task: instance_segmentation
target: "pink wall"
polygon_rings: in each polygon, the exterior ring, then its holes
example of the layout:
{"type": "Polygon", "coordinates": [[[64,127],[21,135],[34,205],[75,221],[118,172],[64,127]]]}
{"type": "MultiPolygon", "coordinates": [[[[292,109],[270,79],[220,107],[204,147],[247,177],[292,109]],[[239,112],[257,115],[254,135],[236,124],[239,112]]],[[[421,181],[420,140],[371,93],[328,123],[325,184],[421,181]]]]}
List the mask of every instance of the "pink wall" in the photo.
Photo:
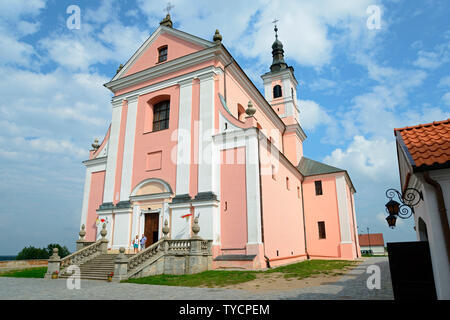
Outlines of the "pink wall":
{"type": "Polygon", "coordinates": [[[221,151],[220,189],[221,191],[220,203],[221,221],[221,245],[222,249],[242,249],[246,247],[247,239],[247,217],[246,184],[246,166],[245,159],[245,147],[240,147],[221,151]]]}
{"type": "MultiPolygon", "coordinates": [[[[262,192],[262,207],[263,215],[265,252],[269,259],[274,261],[271,265],[289,262],[289,259],[299,259],[305,255],[304,231],[303,224],[302,203],[301,196],[299,196],[297,187],[301,187],[301,179],[300,174],[294,174],[294,168],[286,165],[280,161],[278,165],[278,170],[275,181],[270,174],[261,174],[262,192]],[[286,185],[286,177],[289,177],[289,191],[286,185]]],[[[260,143],[260,157],[263,157],[262,153],[267,151],[264,144],[260,143]]],[[[275,158],[271,161],[277,161],[275,158]]]]}
{"type": "Polygon", "coordinates": [[[303,184],[304,207],[305,215],[307,242],[307,249],[309,254],[312,258],[316,257],[331,258],[340,256],[340,252],[339,245],[341,241],[337,201],[335,176],[324,175],[322,176],[310,177],[306,178],[303,184]],[[325,221],[326,239],[319,239],[318,222],[325,221]],[[323,195],[316,195],[315,190],[315,180],[322,180],[323,195]]]}
{"type": "Polygon", "coordinates": [[[133,163],[132,190],[141,182],[146,179],[153,178],[159,178],[169,183],[173,191],[175,191],[176,185],[176,161],[177,135],[175,130],[178,128],[179,94],[179,86],[177,85],[143,95],[139,96],[138,100],[134,158],[133,163]],[[148,113],[151,112],[153,105],[160,101],[161,97],[164,98],[170,97],[170,104],[169,127],[170,128],[154,132],[147,130],[153,126],[146,125],[146,121],[151,121],[151,117],[148,117],[148,113]],[[156,170],[151,170],[147,171],[147,161],[148,153],[161,152],[161,168],[156,170]]]}
{"type": "Polygon", "coordinates": [[[181,57],[198,51],[204,49],[204,47],[185,41],[180,38],[174,36],[170,34],[164,33],[157,37],[149,47],[126,72],[125,76],[133,74],[146,69],[181,57]],[[168,46],[167,56],[167,60],[164,62],[158,63],[158,49],[164,45],[168,46]]]}
{"type": "Polygon", "coordinates": [[[103,202],[103,195],[105,175],[106,171],[99,171],[91,174],[91,181],[89,198],[88,203],[88,208],[86,226],[86,241],[96,241],[97,228],[96,223],[97,215],[96,211],[103,202]]]}

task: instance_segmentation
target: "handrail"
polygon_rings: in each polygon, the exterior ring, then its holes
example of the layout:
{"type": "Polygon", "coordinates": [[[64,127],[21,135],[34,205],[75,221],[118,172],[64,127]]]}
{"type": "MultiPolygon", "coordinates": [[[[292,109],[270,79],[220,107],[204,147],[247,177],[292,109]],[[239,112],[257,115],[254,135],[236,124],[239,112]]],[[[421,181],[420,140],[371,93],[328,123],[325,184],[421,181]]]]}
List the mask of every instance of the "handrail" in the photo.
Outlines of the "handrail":
{"type": "Polygon", "coordinates": [[[135,269],[137,267],[142,264],[155,255],[160,251],[160,245],[166,240],[164,239],[160,239],[160,240],[150,246],[142,251],[133,256],[133,257],[129,258],[127,266],[128,271],[135,269]]]}
{"type": "Polygon", "coordinates": [[[103,241],[101,239],[65,257],[60,260],[60,266],[63,267],[68,266],[72,264],[76,264],[80,262],[85,258],[91,256],[99,251],[99,247],[100,248],[103,241]]]}

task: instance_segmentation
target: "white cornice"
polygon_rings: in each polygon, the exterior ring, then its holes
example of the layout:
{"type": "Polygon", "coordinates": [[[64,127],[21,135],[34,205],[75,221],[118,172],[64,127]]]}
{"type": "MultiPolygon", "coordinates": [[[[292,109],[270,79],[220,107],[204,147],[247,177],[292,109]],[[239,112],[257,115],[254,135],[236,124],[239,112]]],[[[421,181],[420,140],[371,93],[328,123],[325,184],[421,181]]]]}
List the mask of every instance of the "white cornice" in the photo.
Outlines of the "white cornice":
{"type": "Polygon", "coordinates": [[[112,101],[120,101],[126,99],[130,96],[137,96],[145,94],[175,85],[179,85],[187,81],[192,80],[197,77],[204,75],[211,77],[222,72],[222,70],[213,66],[210,66],[205,68],[188,73],[184,74],[180,76],[165,80],[148,86],[133,90],[117,96],[113,97],[112,101]]]}
{"type": "Polygon", "coordinates": [[[107,159],[106,155],[105,157],[96,158],[88,160],[86,160],[82,162],[87,168],[95,166],[102,164],[106,164],[107,159]]]}
{"type": "Polygon", "coordinates": [[[287,125],[286,128],[285,133],[293,132],[297,133],[295,134],[301,139],[302,143],[307,137],[303,130],[299,124],[294,124],[290,125],[287,125]]]}

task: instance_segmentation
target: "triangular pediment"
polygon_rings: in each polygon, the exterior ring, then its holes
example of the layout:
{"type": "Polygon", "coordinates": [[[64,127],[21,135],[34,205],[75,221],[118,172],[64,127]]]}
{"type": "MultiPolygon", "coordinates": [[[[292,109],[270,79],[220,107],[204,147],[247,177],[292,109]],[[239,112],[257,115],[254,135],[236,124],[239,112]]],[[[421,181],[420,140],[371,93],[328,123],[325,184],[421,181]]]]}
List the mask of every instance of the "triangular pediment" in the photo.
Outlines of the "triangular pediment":
{"type": "Polygon", "coordinates": [[[119,72],[115,76],[112,80],[116,80],[155,66],[168,62],[173,60],[205,49],[214,46],[214,43],[166,26],[160,26],[155,31],[143,44],[127,62],[119,72]],[[164,46],[167,46],[167,61],[158,64],[158,49],[164,46]]]}

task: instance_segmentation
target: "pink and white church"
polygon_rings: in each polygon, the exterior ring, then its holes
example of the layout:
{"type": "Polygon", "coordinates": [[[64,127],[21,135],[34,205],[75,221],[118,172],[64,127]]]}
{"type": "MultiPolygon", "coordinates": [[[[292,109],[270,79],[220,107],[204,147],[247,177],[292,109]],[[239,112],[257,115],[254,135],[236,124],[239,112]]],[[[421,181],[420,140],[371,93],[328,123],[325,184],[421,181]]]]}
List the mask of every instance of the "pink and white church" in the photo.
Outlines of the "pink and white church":
{"type": "Polygon", "coordinates": [[[86,172],[81,221],[86,227],[86,241],[98,240],[102,223],[106,223],[110,250],[115,253],[121,246],[131,251],[134,237],[146,234],[147,246],[161,239],[164,220],[169,221],[171,239],[187,239],[191,237],[191,227],[194,217],[199,217],[200,237],[212,241],[213,268],[236,266],[253,269],[279,265],[307,259],[355,259],[360,257],[354,200],[355,189],[347,171],[303,157],[303,145],[306,135],[301,126],[302,117],[297,102],[297,83],[293,68],[285,63],[283,46],[277,35],[272,47],[273,62],[269,71],[263,75],[264,93],[259,91],[222,43],[222,37],[216,29],[212,42],[173,28],[171,18],[168,14],[156,30],[104,86],[113,92],[111,124],[101,144],[94,143],[88,160],[84,161],[86,172]]]}

